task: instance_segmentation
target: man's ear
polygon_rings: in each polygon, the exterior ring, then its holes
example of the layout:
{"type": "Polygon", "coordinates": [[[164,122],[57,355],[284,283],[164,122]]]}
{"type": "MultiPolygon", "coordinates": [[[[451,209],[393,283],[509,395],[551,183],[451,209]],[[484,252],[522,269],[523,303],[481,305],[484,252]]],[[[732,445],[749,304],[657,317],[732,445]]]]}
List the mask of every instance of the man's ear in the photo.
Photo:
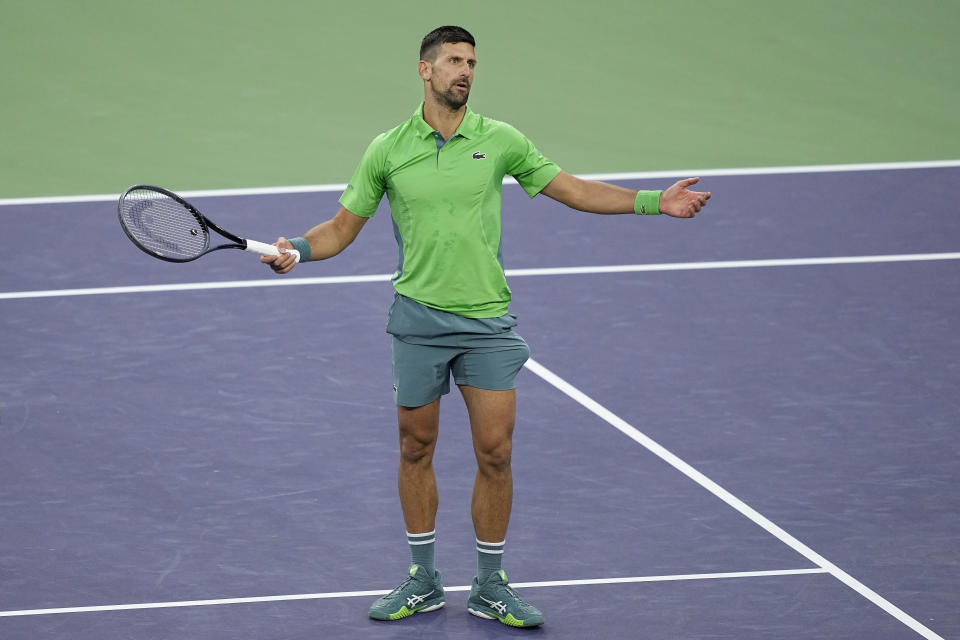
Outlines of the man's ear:
{"type": "Polygon", "coordinates": [[[432,72],[432,64],[426,61],[422,60],[418,64],[418,71],[419,75],[423,80],[428,81],[430,80],[432,72]]]}

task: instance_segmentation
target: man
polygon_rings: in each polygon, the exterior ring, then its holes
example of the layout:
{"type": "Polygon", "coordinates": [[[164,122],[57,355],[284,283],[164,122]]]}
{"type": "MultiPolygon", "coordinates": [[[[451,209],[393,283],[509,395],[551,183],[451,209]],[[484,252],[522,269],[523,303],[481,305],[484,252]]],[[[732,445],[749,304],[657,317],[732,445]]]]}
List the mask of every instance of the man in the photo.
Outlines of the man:
{"type": "MultiPolygon", "coordinates": [[[[328,259],[347,248],[387,193],[399,248],[399,264],[393,280],[396,296],[388,317],[400,441],[398,488],[413,562],[405,582],[371,606],[370,617],[390,621],[440,608],[445,602],[441,576],[434,563],[435,521],[438,499],[432,459],[438,435],[440,397],[448,392],[451,372],[468,409],[477,467],[471,508],[477,543],[477,573],[467,605],[472,614],[514,626],[538,626],[545,620],[540,611],[523,601],[509,586],[501,564],[512,498],[511,447],[515,415],[514,378],[530,354],[526,343],[513,329],[517,320],[507,312],[510,297],[500,257],[500,215],[502,178],[512,174],[531,198],[540,192],[575,209],[598,213],[666,214],[683,218],[695,216],[711,195],[687,190],[697,179],[682,180],[664,191],[642,192],[573,177],[542,156],[521,133],[509,125],[475,114],[466,106],[476,70],[475,40],[464,28],[447,26],[432,31],[422,41],[418,71],[424,85],[424,101],[408,121],[374,139],[340,200],[341,207],[334,217],[291,240],[279,238],[277,247],[299,250],[304,260],[328,259]]],[[[278,256],[261,258],[278,273],[288,273],[295,264],[292,254],[278,256]]]]}

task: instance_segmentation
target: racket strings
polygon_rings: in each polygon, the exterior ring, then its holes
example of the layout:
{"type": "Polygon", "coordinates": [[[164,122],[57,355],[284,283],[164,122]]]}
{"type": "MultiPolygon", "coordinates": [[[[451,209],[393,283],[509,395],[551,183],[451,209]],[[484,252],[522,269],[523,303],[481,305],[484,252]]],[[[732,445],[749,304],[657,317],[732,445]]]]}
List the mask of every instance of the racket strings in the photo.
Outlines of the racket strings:
{"type": "Polygon", "coordinates": [[[161,193],[146,189],[127,192],[120,207],[120,217],[125,227],[135,241],[151,252],[161,256],[176,259],[190,259],[200,256],[208,247],[208,230],[200,217],[175,200],[161,193]]]}

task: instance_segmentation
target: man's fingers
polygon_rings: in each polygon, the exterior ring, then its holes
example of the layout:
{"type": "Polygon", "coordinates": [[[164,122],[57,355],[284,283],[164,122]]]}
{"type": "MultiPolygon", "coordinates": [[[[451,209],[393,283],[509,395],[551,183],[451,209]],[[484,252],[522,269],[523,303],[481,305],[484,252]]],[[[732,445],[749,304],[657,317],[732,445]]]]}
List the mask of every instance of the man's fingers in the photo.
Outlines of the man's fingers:
{"type": "Polygon", "coordinates": [[[292,245],[286,238],[280,236],[274,244],[278,249],[280,253],[276,256],[261,256],[261,262],[268,265],[275,273],[284,274],[290,271],[296,263],[295,253],[291,253],[292,245]]]}
{"type": "Polygon", "coordinates": [[[277,256],[261,256],[261,262],[268,265],[272,270],[278,273],[286,273],[291,269],[295,263],[295,259],[292,254],[286,253],[286,250],[281,248],[281,254],[277,256]]]}
{"type": "Polygon", "coordinates": [[[680,218],[692,218],[706,205],[712,194],[708,192],[702,192],[692,191],[686,188],[700,182],[700,177],[692,177],[678,181],[666,190],[661,197],[661,210],[669,215],[680,218]]]}

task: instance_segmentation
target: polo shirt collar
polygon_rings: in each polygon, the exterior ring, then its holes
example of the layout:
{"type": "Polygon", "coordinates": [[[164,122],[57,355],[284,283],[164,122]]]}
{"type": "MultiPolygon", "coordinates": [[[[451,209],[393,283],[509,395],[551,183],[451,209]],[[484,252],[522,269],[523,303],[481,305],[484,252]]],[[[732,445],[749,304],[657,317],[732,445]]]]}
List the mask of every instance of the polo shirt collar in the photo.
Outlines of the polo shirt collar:
{"type": "MultiPolygon", "coordinates": [[[[472,111],[467,104],[464,117],[453,137],[459,135],[468,139],[475,137],[479,126],[480,116],[472,111]]],[[[424,104],[422,101],[413,115],[412,120],[418,134],[422,137],[432,136],[435,130],[423,119],[423,108],[424,104]]]]}

